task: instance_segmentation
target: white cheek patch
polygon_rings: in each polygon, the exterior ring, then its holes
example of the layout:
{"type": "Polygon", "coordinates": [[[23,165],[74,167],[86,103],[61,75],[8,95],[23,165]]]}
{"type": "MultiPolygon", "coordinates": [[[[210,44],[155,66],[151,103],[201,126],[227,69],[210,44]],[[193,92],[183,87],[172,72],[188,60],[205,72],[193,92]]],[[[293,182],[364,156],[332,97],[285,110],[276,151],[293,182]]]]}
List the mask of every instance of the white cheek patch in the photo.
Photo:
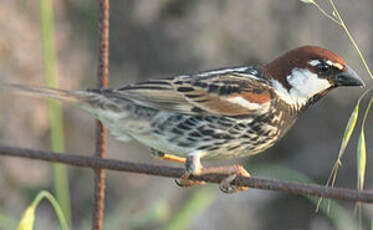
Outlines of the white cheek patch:
{"type": "Polygon", "coordinates": [[[287,76],[287,80],[289,84],[291,87],[290,91],[290,95],[294,96],[301,97],[308,99],[317,94],[331,87],[331,85],[327,79],[323,79],[318,77],[318,75],[306,69],[294,69],[291,74],[287,76]]]}
{"type": "Polygon", "coordinates": [[[325,79],[318,78],[318,75],[313,73],[306,69],[294,69],[291,74],[287,76],[287,80],[291,88],[288,91],[278,80],[272,79],[272,85],[274,88],[276,93],[282,100],[288,104],[293,105],[300,107],[306,104],[310,98],[319,93],[331,87],[331,84],[325,79]]]}

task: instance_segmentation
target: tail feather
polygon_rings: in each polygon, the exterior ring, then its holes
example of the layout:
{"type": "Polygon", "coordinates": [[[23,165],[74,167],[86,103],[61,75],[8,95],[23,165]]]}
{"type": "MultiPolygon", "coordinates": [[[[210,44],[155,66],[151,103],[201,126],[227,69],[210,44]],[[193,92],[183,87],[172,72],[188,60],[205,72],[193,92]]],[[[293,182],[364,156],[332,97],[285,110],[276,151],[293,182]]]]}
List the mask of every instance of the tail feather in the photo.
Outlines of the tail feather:
{"type": "Polygon", "coordinates": [[[46,97],[56,99],[67,102],[77,103],[85,101],[84,99],[88,97],[89,92],[81,91],[72,91],[60,89],[44,87],[31,86],[19,85],[21,84],[6,83],[0,82],[0,92],[3,91],[9,91],[13,93],[13,92],[19,94],[24,94],[29,96],[42,97],[46,97]]]}
{"type": "Polygon", "coordinates": [[[119,111],[125,111],[129,102],[126,98],[113,94],[111,89],[99,89],[83,90],[77,91],[52,88],[45,87],[29,86],[18,84],[8,83],[4,83],[0,81],[0,93],[3,91],[35,97],[50,98],[59,100],[63,102],[69,102],[78,106],[79,108],[88,112],[99,118],[99,115],[105,114],[109,111],[113,111],[115,114],[119,111]]]}

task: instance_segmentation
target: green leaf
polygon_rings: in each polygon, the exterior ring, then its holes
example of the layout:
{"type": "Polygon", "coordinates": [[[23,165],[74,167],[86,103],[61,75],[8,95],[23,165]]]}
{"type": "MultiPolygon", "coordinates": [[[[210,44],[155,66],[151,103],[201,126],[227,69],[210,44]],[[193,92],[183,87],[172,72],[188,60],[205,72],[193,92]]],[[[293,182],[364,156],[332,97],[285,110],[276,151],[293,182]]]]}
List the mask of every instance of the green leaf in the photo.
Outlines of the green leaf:
{"type": "Polygon", "coordinates": [[[36,197],[30,206],[25,210],[23,214],[20,222],[18,226],[17,230],[32,230],[33,228],[35,217],[35,210],[39,204],[44,198],[48,200],[51,204],[54,209],[60,224],[61,229],[63,230],[67,230],[69,229],[64,215],[60,206],[54,197],[49,192],[45,191],[41,191],[36,197]]]}
{"type": "MultiPolygon", "coordinates": [[[[344,134],[340,148],[337,159],[328,177],[328,179],[326,185],[327,186],[331,184],[332,188],[334,186],[338,172],[339,168],[342,164],[341,161],[351,137],[355,128],[358,117],[361,99],[365,96],[365,92],[359,99],[355,107],[350,116],[345,129],[344,134]]],[[[317,206],[316,210],[318,211],[320,206],[323,199],[321,196],[318,200],[317,206]]]]}
{"type": "Polygon", "coordinates": [[[25,210],[23,214],[20,222],[18,226],[17,230],[32,230],[33,228],[35,217],[35,209],[36,207],[32,204],[25,210]]]}
{"type": "Polygon", "coordinates": [[[338,157],[339,161],[341,159],[344,153],[352,135],[353,131],[354,131],[358,116],[359,112],[360,103],[360,99],[357,104],[351,114],[346,127],[345,130],[338,157]]]}
{"type": "MultiPolygon", "coordinates": [[[[53,4],[53,0],[40,0],[40,22],[41,34],[42,56],[44,64],[45,79],[47,87],[57,88],[57,61],[55,48],[54,27],[53,4]]],[[[50,129],[50,146],[53,151],[58,152],[64,152],[65,148],[63,130],[63,118],[61,105],[54,101],[48,100],[48,110],[50,129]]],[[[57,199],[69,221],[71,218],[71,209],[69,189],[67,170],[65,165],[57,164],[53,164],[54,187],[57,199]]]]}
{"type": "Polygon", "coordinates": [[[371,97],[367,107],[365,111],[361,127],[361,131],[358,143],[357,150],[357,176],[358,174],[357,183],[357,189],[362,192],[364,185],[365,178],[366,164],[366,148],[365,129],[365,125],[368,115],[373,103],[373,97],[371,97]]]}
{"type": "Polygon", "coordinates": [[[358,143],[357,150],[357,168],[358,174],[357,187],[358,191],[362,191],[364,186],[365,177],[366,167],[366,142],[365,138],[364,129],[362,128],[358,143]]]}

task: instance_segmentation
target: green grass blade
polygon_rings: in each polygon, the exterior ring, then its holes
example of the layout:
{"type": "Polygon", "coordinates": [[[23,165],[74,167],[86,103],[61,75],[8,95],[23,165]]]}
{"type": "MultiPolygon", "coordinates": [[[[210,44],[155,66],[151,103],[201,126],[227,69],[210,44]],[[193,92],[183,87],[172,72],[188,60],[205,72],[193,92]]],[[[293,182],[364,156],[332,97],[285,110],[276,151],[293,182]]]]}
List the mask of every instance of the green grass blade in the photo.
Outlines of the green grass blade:
{"type": "Polygon", "coordinates": [[[36,207],[32,205],[28,207],[24,212],[17,228],[17,230],[33,230],[35,219],[35,211],[36,207]]]}
{"type": "Polygon", "coordinates": [[[357,149],[357,173],[358,177],[357,178],[357,189],[358,191],[362,191],[364,187],[365,176],[366,166],[366,142],[365,138],[364,129],[362,128],[359,139],[357,149]]]}
{"type": "MultiPolygon", "coordinates": [[[[320,12],[337,24],[341,26],[358,54],[369,76],[373,79],[373,75],[366,61],[364,56],[361,51],[354,38],[350,32],[333,0],[328,0],[333,10],[332,12],[332,16],[327,13],[323,8],[319,6],[315,0],[300,0],[306,3],[310,3],[316,6],[320,12]]],[[[364,118],[363,123],[357,149],[358,177],[357,187],[362,190],[364,182],[365,177],[366,159],[366,148],[364,131],[365,117],[364,118]]],[[[349,141],[349,137],[347,143],[346,141],[346,146],[343,146],[344,142],[343,140],[338,157],[338,159],[333,168],[330,174],[326,185],[332,184],[334,186],[339,167],[341,163],[341,158],[349,141]]],[[[360,104],[361,99],[365,96],[367,92],[371,91],[372,87],[363,93],[359,99],[357,106],[360,104]]],[[[367,115],[371,105],[370,103],[366,111],[365,115],[367,115]]],[[[318,207],[322,200],[320,197],[318,204],[318,207]]],[[[357,207],[362,205],[357,203],[357,207]]],[[[346,129],[350,127],[346,127],[346,129]]],[[[345,136],[346,138],[346,131],[345,136]]]]}
{"type": "Polygon", "coordinates": [[[338,161],[340,161],[345,152],[347,146],[349,142],[355,128],[357,121],[359,112],[360,104],[360,100],[359,100],[351,114],[347,123],[344,133],[342,141],[338,155],[338,161]]]}
{"type": "Polygon", "coordinates": [[[302,2],[307,4],[311,4],[317,7],[318,10],[325,16],[337,24],[341,25],[340,24],[340,23],[336,18],[334,14],[334,10],[332,16],[325,11],[315,0],[299,0],[302,2]]]}
{"type": "Polygon", "coordinates": [[[348,28],[344,22],[340,12],[339,11],[335,4],[333,0],[329,0],[329,2],[333,9],[332,14],[332,15],[328,14],[315,0],[299,0],[302,2],[307,4],[311,4],[317,7],[318,10],[325,16],[337,24],[342,27],[345,32],[345,33],[354,47],[360,58],[366,70],[371,78],[373,79],[373,75],[366,61],[364,56],[361,51],[354,38],[350,32],[348,28]]]}
{"type": "MultiPolygon", "coordinates": [[[[346,126],[337,159],[328,177],[326,184],[328,187],[331,183],[331,187],[334,187],[340,166],[342,165],[342,158],[345,152],[346,148],[355,129],[359,113],[360,104],[362,99],[366,94],[369,90],[366,91],[366,92],[361,95],[355,107],[350,116],[346,126]]],[[[318,202],[316,210],[318,211],[321,203],[323,199],[321,196],[318,200],[318,202]]],[[[329,208],[330,206],[330,201],[329,203],[329,208]]]]}
{"type": "Polygon", "coordinates": [[[342,141],[338,155],[337,159],[331,172],[329,175],[328,180],[326,185],[332,184],[332,188],[334,186],[338,170],[341,165],[342,158],[355,128],[358,118],[359,113],[360,103],[361,100],[359,98],[358,102],[355,107],[350,116],[346,126],[345,129],[342,141]]]}
{"type": "Polygon", "coordinates": [[[333,0],[329,0],[330,3],[333,9],[333,12],[335,16],[340,23],[339,24],[344,30],[350,41],[354,47],[360,58],[366,70],[371,78],[373,79],[373,75],[366,61],[364,56],[361,51],[354,38],[350,32],[348,28],[345,24],[341,15],[333,0]]]}
{"type": "Polygon", "coordinates": [[[69,229],[61,208],[57,201],[55,199],[49,192],[45,191],[41,191],[36,197],[32,203],[24,212],[21,219],[17,229],[20,230],[32,230],[34,225],[35,217],[35,211],[39,204],[43,199],[47,199],[51,204],[54,209],[62,230],[67,230],[69,229]]]}
{"type": "MultiPolygon", "coordinates": [[[[346,148],[355,127],[358,115],[358,111],[360,102],[365,95],[372,90],[372,87],[363,93],[360,97],[356,106],[350,117],[349,121],[346,127],[344,135],[336,163],[335,163],[327,181],[326,185],[332,184],[334,186],[339,168],[341,164],[341,159],[344,154],[346,148]]],[[[333,9],[332,14],[333,15],[329,15],[322,7],[321,8],[315,0],[301,0],[302,2],[311,4],[316,6],[319,11],[328,18],[343,28],[350,41],[353,45],[359,56],[366,70],[371,78],[373,79],[373,75],[369,67],[366,62],[365,57],[363,56],[361,51],[355,40],[344,22],[340,12],[333,1],[334,0],[328,0],[333,9]]],[[[323,198],[320,198],[318,203],[320,204],[323,198]]]]}
{"type": "MultiPolygon", "coordinates": [[[[365,180],[366,166],[366,147],[365,128],[365,124],[370,110],[373,102],[373,98],[372,96],[367,107],[365,111],[361,127],[361,131],[358,142],[357,149],[357,190],[359,191],[363,191],[364,187],[365,180]]],[[[356,202],[355,207],[355,211],[358,217],[360,230],[362,227],[362,203],[360,202],[356,202]]]]}
{"type": "Polygon", "coordinates": [[[41,191],[43,192],[39,193],[40,197],[47,199],[51,204],[54,209],[56,215],[59,222],[60,226],[62,230],[68,230],[69,228],[67,222],[67,220],[64,215],[62,208],[62,206],[60,206],[58,202],[50,193],[46,191],[41,191]]]}
{"type": "Polygon", "coordinates": [[[182,208],[175,215],[172,219],[171,222],[166,225],[162,230],[175,230],[173,229],[183,230],[189,228],[195,217],[208,208],[215,199],[216,193],[209,188],[204,188],[195,193],[187,200],[182,208]]]}
{"type": "MultiPolygon", "coordinates": [[[[357,149],[357,190],[361,192],[364,188],[365,175],[366,167],[366,142],[365,138],[364,127],[362,127],[358,142],[357,149]]],[[[357,216],[359,226],[358,230],[362,228],[362,203],[360,202],[356,202],[355,205],[355,213],[357,216]]]]}
{"type": "MultiPolygon", "coordinates": [[[[42,43],[42,52],[44,65],[46,85],[50,87],[57,87],[56,78],[56,59],[54,41],[53,8],[51,0],[40,0],[41,33],[42,43]]],[[[63,119],[61,106],[54,101],[48,101],[48,108],[50,123],[50,129],[51,149],[56,152],[64,152],[63,119]]],[[[71,215],[70,199],[67,172],[65,166],[58,164],[53,165],[54,177],[54,187],[57,199],[61,205],[64,212],[70,223],[71,215]]]]}
{"type": "Polygon", "coordinates": [[[361,127],[361,132],[358,143],[357,150],[357,176],[358,174],[357,183],[357,189],[362,192],[364,185],[365,178],[366,164],[366,144],[365,131],[365,126],[368,115],[373,103],[373,97],[371,97],[367,107],[365,111],[361,127]]]}

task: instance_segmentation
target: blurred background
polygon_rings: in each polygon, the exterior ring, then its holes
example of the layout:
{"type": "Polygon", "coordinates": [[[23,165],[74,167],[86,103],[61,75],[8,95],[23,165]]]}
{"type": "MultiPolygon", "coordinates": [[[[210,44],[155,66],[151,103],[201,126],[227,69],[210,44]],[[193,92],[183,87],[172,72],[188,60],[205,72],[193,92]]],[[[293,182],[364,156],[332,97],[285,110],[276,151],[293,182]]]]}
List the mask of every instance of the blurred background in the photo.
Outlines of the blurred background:
{"type": "MultiPolygon", "coordinates": [[[[228,66],[247,65],[265,63],[288,50],[306,44],[320,45],[338,53],[359,73],[369,86],[371,82],[357,55],[342,29],[324,16],[314,7],[295,0],[278,1],[270,0],[253,1],[241,0],[230,1],[162,0],[123,0],[111,2],[110,63],[110,87],[116,87],[132,82],[228,66]]],[[[353,218],[354,203],[348,202],[338,202],[339,206],[333,206],[329,215],[315,212],[315,206],[308,198],[283,193],[249,189],[241,194],[227,195],[220,193],[215,185],[200,186],[184,189],[177,187],[172,179],[114,172],[107,172],[107,201],[105,211],[105,229],[286,229],[354,229],[348,221],[353,218]]],[[[357,100],[363,90],[358,88],[342,88],[334,91],[304,114],[292,130],[275,146],[261,155],[235,161],[243,163],[251,175],[292,180],[301,177],[297,174],[304,174],[318,184],[324,184],[336,159],[346,123],[357,100]]],[[[58,61],[58,82],[61,88],[80,89],[95,87],[97,58],[96,2],[89,0],[54,0],[56,49],[58,61]]],[[[0,2],[0,80],[33,85],[45,85],[41,51],[40,22],[38,1],[6,0],[0,2]]],[[[45,162],[3,157],[0,161],[0,229],[14,229],[25,207],[30,204],[39,190],[47,189],[53,193],[51,165],[45,162]]],[[[0,145],[49,150],[48,116],[46,101],[38,99],[0,94],[0,145]]],[[[372,0],[335,0],[346,23],[366,56],[368,63],[372,63],[373,53],[372,0]]],[[[93,175],[92,170],[68,167],[70,189],[72,202],[72,229],[90,229],[93,187],[93,175]]],[[[91,155],[94,150],[95,122],[90,116],[70,106],[64,106],[64,129],[67,152],[91,155]]],[[[130,161],[174,165],[151,158],[149,149],[135,142],[121,143],[109,137],[107,157],[130,161]]],[[[358,135],[354,135],[343,160],[343,166],[338,176],[337,186],[356,188],[356,144],[358,135]]],[[[37,210],[36,229],[55,229],[57,225],[50,205],[44,204],[37,210]]],[[[368,165],[373,163],[372,148],[373,128],[370,114],[366,129],[368,165]]],[[[366,227],[373,215],[373,206],[364,205],[363,211],[366,227]]],[[[366,190],[373,190],[373,175],[368,167],[366,177],[366,190]]],[[[218,161],[210,164],[231,164],[231,161],[218,161]]],[[[330,10],[325,1],[320,1],[321,5],[330,10]]]]}

